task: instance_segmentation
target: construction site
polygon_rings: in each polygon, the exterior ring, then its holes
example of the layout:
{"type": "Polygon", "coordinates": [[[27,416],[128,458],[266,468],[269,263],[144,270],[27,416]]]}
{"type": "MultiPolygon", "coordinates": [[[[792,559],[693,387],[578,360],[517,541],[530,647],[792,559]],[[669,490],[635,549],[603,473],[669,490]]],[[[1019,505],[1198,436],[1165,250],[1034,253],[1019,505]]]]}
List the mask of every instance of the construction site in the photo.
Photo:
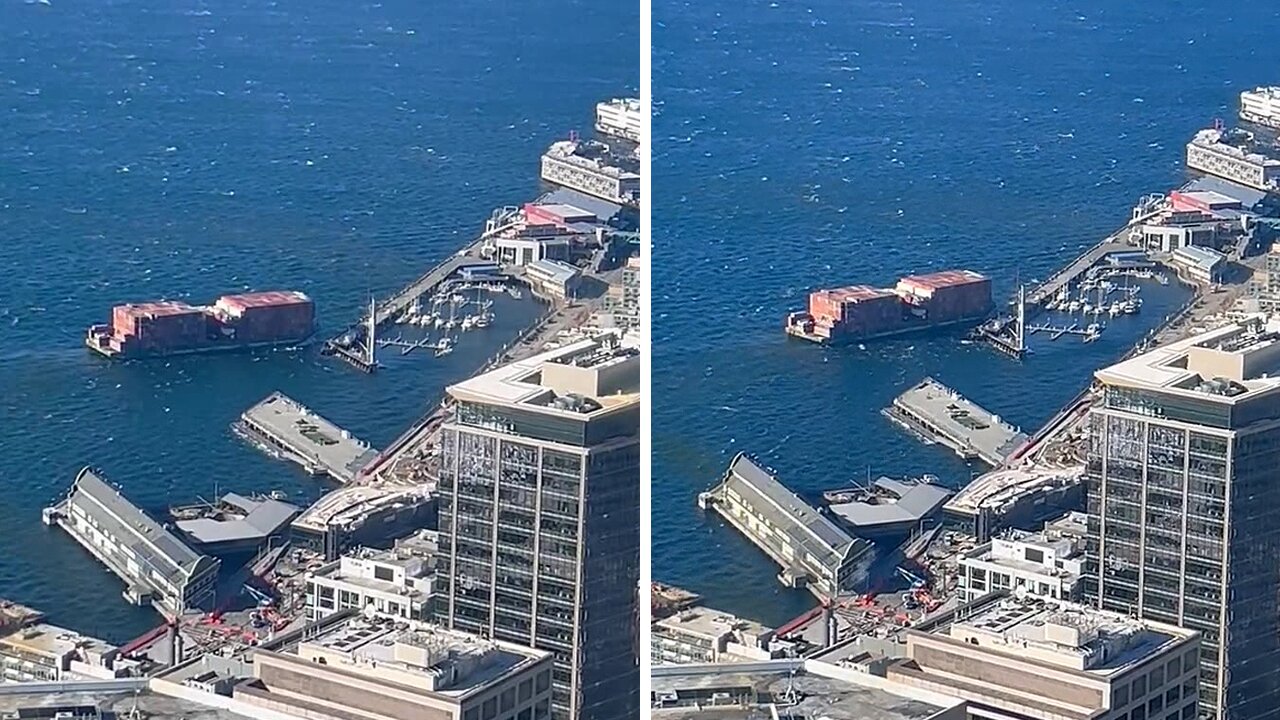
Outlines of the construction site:
{"type": "MultiPolygon", "coordinates": [[[[894,419],[927,441],[943,443],[964,458],[983,462],[991,467],[945,500],[937,511],[922,512],[904,525],[910,529],[897,545],[849,523],[838,502],[859,493],[824,493],[825,507],[811,504],[780,485],[775,473],[739,454],[719,484],[698,498],[702,507],[714,511],[780,565],[779,580],[789,587],[807,587],[818,599],[817,606],[775,629],[777,639],[794,642],[797,653],[819,657],[824,648],[857,641],[858,648],[875,648],[877,642],[900,643],[899,632],[948,611],[966,600],[965,565],[991,554],[979,552],[995,540],[1049,526],[1079,525],[1078,512],[1084,505],[1083,479],[1088,438],[1087,412],[1100,398],[1092,382],[1034,433],[1028,436],[929,378],[905,392],[893,406],[894,419]]],[[[1232,283],[1197,288],[1187,303],[1161,320],[1132,348],[1126,357],[1223,324],[1256,318],[1270,296],[1255,289],[1280,287],[1270,279],[1280,276],[1280,247],[1268,254],[1241,260],[1243,270],[1232,283]]],[[[654,589],[654,604],[671,613],[698,601],[691,592],[654,589]]],[[[895,517],[903,494],[893,495],[895,517]]],[[[1017,563],[1009,570],[1017,577],[1017,563]]]]}

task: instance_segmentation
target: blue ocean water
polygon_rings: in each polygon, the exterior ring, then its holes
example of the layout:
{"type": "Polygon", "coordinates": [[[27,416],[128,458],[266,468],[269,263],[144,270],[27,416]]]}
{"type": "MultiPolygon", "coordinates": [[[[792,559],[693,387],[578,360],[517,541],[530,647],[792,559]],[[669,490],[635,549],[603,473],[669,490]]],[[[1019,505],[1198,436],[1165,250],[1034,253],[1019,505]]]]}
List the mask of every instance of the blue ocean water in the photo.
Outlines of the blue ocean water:
{"type": "Polygon", "coordinates": [[[220,491],[285,489],[304,503],[322,486],[236,441],[227,428],[243,409],[278,388],[378,446],[386,443],[439,399],[444,384],[466,376],[540,311],[528,305],[508,304],[485,340],[467,335],[447,361],[393,358],[395,370],[369,378],[309,352],[188,358],[114,366],[89,355],[81,343],[85,326],[105,320],[113,303],[164,297],[204,300],[244,288],[297,288],[316,298],[324,330],[335,331],[357,317],[369,292],[388,293],[473,239],[493,207],[536,197],[539,153],[571,129],[589,130],[594,103],[638,88],[639,11],[635,3],[485,1],[460,3],[149,0],[18,2],[0,3],[0,361],[0,594],[44,609],[54,622],[120,641],[155,625],[156,615],[123,602],[119,583],[63,534],[40,525],[40,510],[68,486],[81,465],[97,464],[140,505],[154,510],[220,491]]]}
{"type": "Polygon", "coordinates": [[[1182,144],[1216,117],[1233,118],[1238,92],[1255,85],[1280,83],[1280,7],[1273,3],[1116,3],[1105,0],[976,2],[971,0],[747,2],[658,0],[654,4],[653,254],[654,402],[654,577],[700,592],[715,606],[777,624],[812,606],[811,596],[779,587],[776,566],[720,521],[696,510],[695,495],[718,480],[733,453],[746,450],[762,456],[795,490],[809,494],[875,472],[894,475],[930,472],[959,486],[975,471],[941,448],[921,446],[878,414],[896,394],[930,374],[1028,430],[1037,428],[1086,383],[1093,369],[1116,357],[1186,294],[1175,287],[1148,287],[1142,316],[1118,319],[1096,343],[1034,341],[1035,354],[1020,364],[948,337],[916,337],[834,351],[785,340],[781,319],[815,286],[889,282],[910,272],[966,266],[993,275],[1000,295],[1011,295],[1019,279],[1043,278],[1126,221],[1133,202],[1143,193],[1168,190],[1183,181],[1182,144]]]}

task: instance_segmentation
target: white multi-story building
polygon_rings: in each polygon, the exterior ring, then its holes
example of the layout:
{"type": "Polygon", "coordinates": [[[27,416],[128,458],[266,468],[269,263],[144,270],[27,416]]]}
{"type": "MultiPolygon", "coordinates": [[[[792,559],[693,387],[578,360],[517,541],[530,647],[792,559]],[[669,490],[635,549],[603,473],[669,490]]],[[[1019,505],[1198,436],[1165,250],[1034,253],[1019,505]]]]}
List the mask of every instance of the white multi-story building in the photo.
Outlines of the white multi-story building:
{"type": "Polygon", "coordinates": [[[1268,87],[1260,87],[1241,93],[1239,115],[1242,120],[1274,128],[1280,128],[1280,87],[1272,86],[1268,87]]]}
{"type": "Polygon", "coordinates": [[[1083,538],[1049,531],[1034,533],[1018,530],[1010,530],[962,555],[960,562],[960,588],[964,600],[974,600],[990,592],[998,590],[1018,591],[1045,598],[1073,600],[1080,597],[1079,579],[1084,568],[1083,538]]]}
{"type": "Polygon", "coordinates": [[[94,678],[109,679],[125,673],[130,663],[122,663],[118,670],[114,667],[118,654],[117,648],[100,639],[83,636],[74,631],[40,622],[36,622],[16,629],[0,638],[0,684],[8,682],[57,682],[69,680],[94,678]]]}
{"type": "Polygon", "coordinates": [[[616,98],[597,104],[596,109],[596,119],[595,128],[601,133],[621,138],[635,142],[639,142],[641,138],[641,104],[639,98],[616,98]]]}
{"type": "Polygon", "coordinates": [[[1262,154],[1247,133],[1235,132],[1231,133],[1215,128],[1210,128],[1198,132],[1186,147],[1186,164],[1189,169],[1217,176],[1254,189],[1271,191],[1280,187],[1280,160],[1262,154]]]}
{"type": "Polygon", "coordinates": [[[380,550],[361,548],[319,568],[307,576],[307,613],[309,619],[316,620],[349,608],[362,610],[371,606],[381,613],[408,619],[427,619],[435,582],[433,559],[404,549],[380,550]]]}
{"type": "Polygon", "coordinates": [[[963,698],[969,703],[967,718],[989,720],[1190,720],[1196,718],[1199,689],[1200,633],[1168,623],[1144,620],[1061,601],[996,593],[948,611],[905,632],[907,662],[889,666],[886,678],[899,684],[963,698]]]}
{"type": "Polygon", "coordinates": [[[700,606],[688,609],[654,623],[651,632],[651,657],[653,664],[678,664],[750,661],[770,659],[769,646],[773,636],[773,629],[751,620],[742,619],[726,612],[700,606]]]}
{"type": "Polygon", "coordinates": [[[408,720],[551,720],[552,657],[551,653],[420,622],[366,612],[324,619],[308,627],[285,647],[256,650],[253,659],[253,679],[234,685],[233,700],[273,712],[269,717],[342,718],[397,718],[408,720]]]}
{"type": "Polygon", "coordinates": [[[571,140],[555,142],[541,157],[541,179],[620,205],[638,207],[640,192],[640,175],[614,164],[616,158],[603,150],[607,148],[603,144],[571,140]]]}

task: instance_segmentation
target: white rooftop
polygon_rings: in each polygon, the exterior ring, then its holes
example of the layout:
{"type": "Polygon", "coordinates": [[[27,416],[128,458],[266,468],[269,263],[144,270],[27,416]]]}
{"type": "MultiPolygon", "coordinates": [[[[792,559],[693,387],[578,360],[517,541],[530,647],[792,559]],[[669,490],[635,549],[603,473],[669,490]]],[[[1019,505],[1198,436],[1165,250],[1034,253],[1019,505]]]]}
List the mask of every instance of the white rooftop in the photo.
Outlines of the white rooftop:
{"type": "Polygon", "coordinates": [[[590,417],[597,413],[638,402],[638,386],[625,388],[625,392],[605,395],[577,396],[577,406],[560,401],[575,394],[567,388],[556,387],[551,376],[560,368],[571,367],[594,373],[621,372],[625,377],[633,364],[637,384],[639,356],[634,350],[619,345],[615,334],[603,333],[598,336],[581,340],[519,360],[478,375],[449,387],[448,393],[457,400],[497,405],[521,406],[547,413],[579,417],[590,417]]]}
{"type": "Polygon", "coordinates": [[[996,652],[1034,659],[1070,669],[1104,675],[1111,675],[1149,658],[1158,651],[1195,635],[1195,631],[1129,617],[1072,603],[1035,597],[1020,598],[1007,596],[997,600],[979,600],[970,605],[976,611],[950,623],[937,626],[932,632],[996,652]]]}
{"type": "Polygon", "coordinates": [[[38,622],[17,630],[7,636],[0,637],[0,644],[47,657],[61,657],[80,649],[100,655],[113,651],[117,648],[102,640],[82,635],[76,631],[45,623],[38,622]]]}
{"type": "Polygon", "coordinates": [[[1078,558],[1083,552],[1082,543],[1068,538],[1048,538],[1044,532],[1031,532],[1015,529],[1006,532],[964,554],[964,559],[982,561],[1009,568],[1068,580],[1077,578],[1079,574],[1069,567],[1053,567],[1044,562],[1034,562],[1027,559],[1026,549],[1038,550],[1046,557],[1060,561],[1078,558]]]}
{"type": "Polygon", "coordinates": [[[397,683],[417,690],[452,696],[467,695],[520,668],[540,661],[549,656],[547,652],[455,631],[428,623],[370,614],[356,614],[325,629],[296,647],[296,656],[314,660],[323,657],[326,665],[377,680],[397,683]]]}
{"type": "Polygon", "coordinates": [[[773,630],[758,622],[737,617],[730,613],[702,606],[695,606],[656,622],[655,625],[675,631],[694,634],[706,638],[719,638],[736,630],[751,634],[760,635],[773,630]]]}
{"type": "Polygon", "coordinates": [[[1227,259],[1224,254],[1210,248],[1191,245],[1186,245],[1176,249],[1173,254],[1174,259],[1188,262],[1206,269],[1210,269],[1227,259]]]}
{"type": "Polygon", "coordinates": [[[294,520],[294,524],[321,530],[330,525],[344,526],[356,524],[377,509],[401,503],[416,504],[436,490],[433,482],[416,485],[406,485],[387,483],[374,483],[362,485],[350,485],[339,488],[323,496],[294,520]]]}
{"type": "Polygon", "coordinates": [[[1095,377],[1106,384],[1143,389],[1234,404],[1280,387],[1280,334],[1264,329],[1229,324],[1155,349],[1098,371],[1095,377]]]}
{"type": "Polygon", "coordinates": [[[945,506],[951,509],[975,514],[979,509],[998,509],[1006,507],[1018,498],[1038,490],[1065,486],[1078,483],[1084,471],[1083,465],[1062,468],[1031,466],[1023,466],[999,469],[983,474],[959,491],[945,506]]]}
{"type": "Polygon", "coordinates": [[[1280,160],[1230,144],[1227,134],[1222,131],[1213,128],[1209,128],[1198,131],[1189,144],[1203,148],[1222,155],[1226,155],[1238,160],[1242,160],[1258,166],[1271,167],[1280,167],[1280,160]]]}

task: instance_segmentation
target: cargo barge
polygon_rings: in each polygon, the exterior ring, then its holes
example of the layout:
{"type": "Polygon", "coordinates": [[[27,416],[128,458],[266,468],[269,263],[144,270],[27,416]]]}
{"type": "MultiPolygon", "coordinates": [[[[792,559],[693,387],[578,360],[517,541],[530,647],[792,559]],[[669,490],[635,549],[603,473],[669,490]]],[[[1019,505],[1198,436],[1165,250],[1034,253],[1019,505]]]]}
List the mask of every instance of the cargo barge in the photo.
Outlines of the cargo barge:
{"type": "Polygon", "coordinates": [[[197,306],[178,301],[161,301],[114,306],[110,323],[91,326],[86,333],[86,346],[109,358],[130,359],[249,348],[300,344],[311,338],[316,329],[314,302],[306,295],[296,291],[269,291],[221,296],[213,305],[197,306]]]}
{"type": "Polygon", "coordinates": [[[976,323],[988,316],[994,308],[990,278],[969,270],[949,270],[935,273],[903,277],[894,288],[877,288],[865,285],[817,290],[810,294],[807,310],[792,312],[786,318],[785,331],[792,336],[822,344],[836,344],[881,338],[954,325],[976,323]]]}

